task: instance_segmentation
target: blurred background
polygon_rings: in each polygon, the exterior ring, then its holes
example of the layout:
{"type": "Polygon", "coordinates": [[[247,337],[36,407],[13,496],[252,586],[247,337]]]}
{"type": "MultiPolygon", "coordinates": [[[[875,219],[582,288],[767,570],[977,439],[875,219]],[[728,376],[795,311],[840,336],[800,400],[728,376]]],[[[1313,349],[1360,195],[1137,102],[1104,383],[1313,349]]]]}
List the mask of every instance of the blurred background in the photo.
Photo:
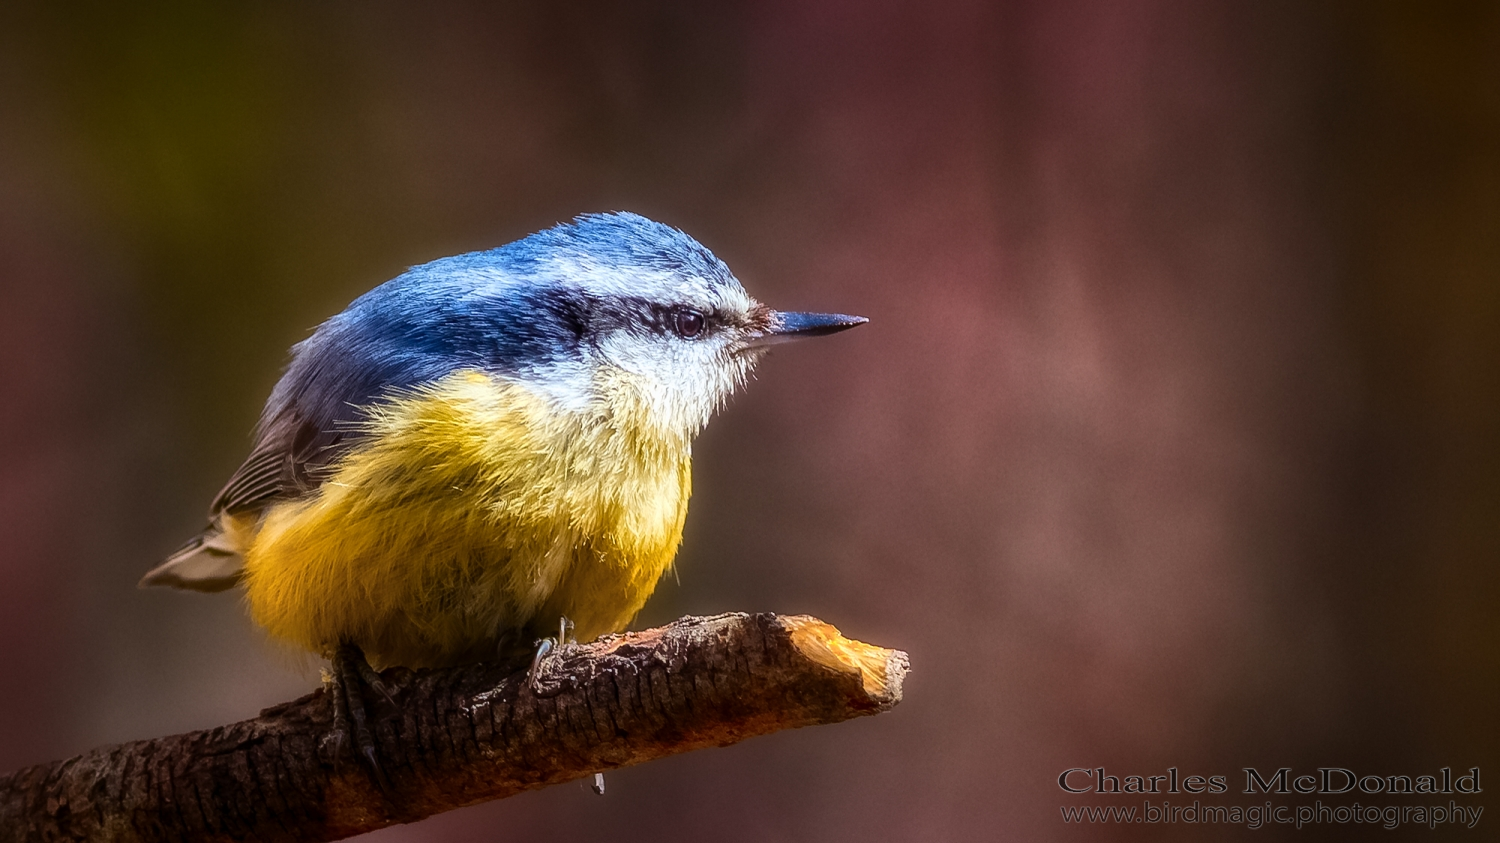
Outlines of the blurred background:
{"type": "Polygon", "coordinates": [[[1227,774],[1233,789],[1215,804],[1244,804],[1241,768],[1344,766],[1380,776],[1500,767],[1500,11],[1495,5],[1071,0],[952,3],[755,2],[391,4],[6,4],[0,13],[0,771],[116,742],[218,725],[311,690],[317,673],[265,642],[236,596],[136,590],[136,579],[201,526],[205,506],[246,452],[249,432],[291,345],[352,298],[415,262],[504,243],[584,211],[631,209],[684,228],[724,258],[754,294],[776,307],[864,313],[868,328],[777,354],[700,440],[680,584],[668,576],[637,626],[732,609],[814,613],[856,638],[912,653],[906,702],[882,717],[772,736],[611,773],[606,797],[565,785],[371,835],[370,841],[608,840],[1364,839],[1373,827],[1065,826],[1059,805],[1139,803],[1066,796],[1055,781],[1067,767],[1105,767],[1112,774],[1227,774]]]}

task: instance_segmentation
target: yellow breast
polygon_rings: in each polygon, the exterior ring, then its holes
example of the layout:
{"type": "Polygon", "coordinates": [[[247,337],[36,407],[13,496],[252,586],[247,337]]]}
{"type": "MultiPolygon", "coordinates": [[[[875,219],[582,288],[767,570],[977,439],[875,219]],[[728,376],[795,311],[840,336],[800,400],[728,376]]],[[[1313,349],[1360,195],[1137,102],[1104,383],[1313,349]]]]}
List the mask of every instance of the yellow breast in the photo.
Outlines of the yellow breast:
{"type": "Polygon", "coordinates": [[[492,657],[498,647],[524,645],[555,630],[560,616],[574,621],[580,641],[622,628],[634,617],[674,558],[682,533],[690,489],[689,440],[660,433],[634,389],[617,372],[596,385],[599,398],[585,410],[568,410],[520,383],[475,372],[459,372],[417,393],[380,405],[370,422],[366,441],[339,461],[328,480],[310,497],[270,508],[246,552],[245,587],[253,618],[273,636],[323,654],[343,640],[359,644],[374,665],[436,666],[492,657]]]}

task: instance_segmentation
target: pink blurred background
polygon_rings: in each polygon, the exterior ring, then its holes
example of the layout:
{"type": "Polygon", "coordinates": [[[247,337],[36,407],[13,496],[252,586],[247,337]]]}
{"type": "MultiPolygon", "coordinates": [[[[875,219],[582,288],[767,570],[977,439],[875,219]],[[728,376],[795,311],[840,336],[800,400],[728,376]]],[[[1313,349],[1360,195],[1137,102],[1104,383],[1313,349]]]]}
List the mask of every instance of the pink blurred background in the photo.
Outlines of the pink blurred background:
{"type": "Polygon", "coordinates": [[[174,3],[0,8],[0,771],[100,745],[217,725],[310,690],[317,679],[253,630],[236,597],[135,590],[136,579],[199,526],[207,502],[244,454],[249,430],[291,344],[359,293],[416,262],[506,242],[586,210],[631,209],[685,228],[724,258],[754,294],[776,307],[860,312],[873,322],[849,335],[779,352],[699,442],[686,548],[638,624],[729,610],[808,611],[861,639],[912,653],[906,702],[880,718],[778,735],[612,773],[605,798],[567,785],[381,832],[369,840],[1077,840],[1363,838],[1373,827],[1067,826],[1059,805],[1137,803],[1064,795],[1055,780],[1068,767],[1229,775],[1237,805],[1243,768],[1343,766],[1383,776],[1500,765],[1500,84],[1500,11],[1382,3],[1012,2],[992,3],[581,3],[502,11],[487,4],[270,4],[230,11],[174,3]]]}

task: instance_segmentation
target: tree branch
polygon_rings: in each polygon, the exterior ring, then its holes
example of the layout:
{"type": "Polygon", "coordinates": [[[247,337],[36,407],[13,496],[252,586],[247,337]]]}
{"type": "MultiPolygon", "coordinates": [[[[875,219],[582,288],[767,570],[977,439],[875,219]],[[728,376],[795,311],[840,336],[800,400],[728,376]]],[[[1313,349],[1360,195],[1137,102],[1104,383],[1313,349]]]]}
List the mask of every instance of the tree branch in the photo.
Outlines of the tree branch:
{"type": "Polygon", "coordinates": [[[659,628],[566,648],[546,661],[531,685],[525,676],[489,664],[435,671],[387,670],[395,704],[375,700],[372,729],[391,795],[384,794],[350,752],[338,758],[330,741],[331,711],[323,690],[266,710],[257,718],[209,730],[96,749],[68,760],[31,767],[0,777],[0,841],[320,841],[333,840],[680,752],[727,744],[778,730],[834,722],[887,710],[900,701],[907,654],[844,639],[835,628],[808,616],[726,614],[709,618],[686,618],[659,628]]]}

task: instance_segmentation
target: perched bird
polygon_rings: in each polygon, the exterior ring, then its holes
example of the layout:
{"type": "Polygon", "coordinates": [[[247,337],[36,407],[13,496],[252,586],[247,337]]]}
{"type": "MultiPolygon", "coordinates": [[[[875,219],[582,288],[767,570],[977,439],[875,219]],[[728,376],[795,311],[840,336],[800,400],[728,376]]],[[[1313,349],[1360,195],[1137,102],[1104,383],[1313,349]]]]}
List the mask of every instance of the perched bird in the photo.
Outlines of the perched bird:
{"type": "Polygon", "coordinates": [[[335,678],[370,678],[370,666],[430,667],[478,661],[532,646],[568,618],[582,641],[622,629],[638,613],[678,551],[688,505],[692,440],[772,343],[841,331],[867,321],[850,315],[776,312],[752,299],[722,261],[685,233],[635,214],[586,215],[496,249],[449,257],[416,267],[360,297],[297,345],[260,418],[250,455],[214,500],[207,528],[141,581],[203,591],[243,586],[251,615],[271,636],[335,660],[335,678]]]}

